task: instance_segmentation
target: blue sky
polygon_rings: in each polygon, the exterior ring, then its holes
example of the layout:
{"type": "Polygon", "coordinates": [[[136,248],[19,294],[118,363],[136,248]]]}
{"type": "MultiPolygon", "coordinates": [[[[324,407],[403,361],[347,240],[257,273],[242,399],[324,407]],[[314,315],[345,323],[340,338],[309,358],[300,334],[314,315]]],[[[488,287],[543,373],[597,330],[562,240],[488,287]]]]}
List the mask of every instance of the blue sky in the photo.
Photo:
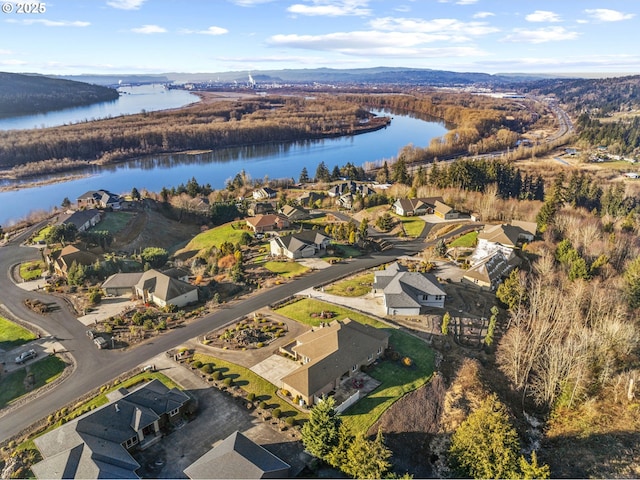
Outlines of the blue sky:
{"type": "Polygon", "coordinates": [[[287,68],[361,68],[381,66],[399,66],[494,73],[503,72],[569,72],[640,73],[640,0],[634,0],[189,0],[54,0],[45,3],[44,13],[17,13],[20,2],[0,0],[0,71],[53,74],[114,73],[213,72],[232,70],[252,71],[287,68]]]}

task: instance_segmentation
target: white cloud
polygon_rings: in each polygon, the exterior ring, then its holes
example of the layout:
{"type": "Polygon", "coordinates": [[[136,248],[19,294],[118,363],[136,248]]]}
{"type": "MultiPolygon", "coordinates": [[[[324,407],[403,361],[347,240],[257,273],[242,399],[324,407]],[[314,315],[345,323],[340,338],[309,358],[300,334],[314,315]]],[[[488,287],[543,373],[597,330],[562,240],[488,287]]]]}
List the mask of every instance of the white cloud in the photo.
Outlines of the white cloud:
{"type": "Polygon", "coordinates": [[[310,0],[312,4],[295,4],[288,7],[287,11],[294,14],[313,16],[366,16],[371,14],[371,11],[368,7],[368,0],[310,0]]]}
{"type": "Polygon", "coordinates": [[[614,10],[608,9],[588,9],[584,11],[588,15],[593,19],[605,22],[612,22],[632,19],[636,15],[632,13],[626,14],[622,12],[614,10]]]}
{"type": "Polygon", "coordinates": [[[141,27],[131,29],[132,32],[137,33],[143,34],[147,34],[166,33],[167,31],[166,29],[157,25],[144,25],[141,27]]]}
{"type": "Polygon", "coordinates": [[[495,13],[486,11],[480,11],[482,12],[478,12],[472,16],[474,17],[472,18],[481,19],[490,17],[495,16],[495,13]]]}
{"type": "Polygon", "coordinates": [[[455,3],[458,5],[471,5],[477,3],[478,0],[459,0],[455,3]]]}
{"type": "Polygon", "coordinates": [[[425,47],[421,45],[437,41],[452,42],[460,42],[468,40],[464,37],[441,34],[371,31],[354,31],[352,32],[339,32],[321,35],[276,35],[267,40],[270,45],[281,47],[287,47],[323,51],[331,51],[349,55],[364,56],[370,55],[379,56],[417,57],[421,56],[432,57],[479,55],[486,54],[475,47],[425,47]]]}
{"type": "Polygon", "coordinates": [[[0,49],[0,55],[9,55],[13,54],[13,52],[9,50],[0,49]]]}
{"type": "Polygon", "coordinates": [[[211,26],[204,30],[193,30],[185,29],[180,31],[180,33],[187,34],[197,34],[210,35],[214,36],[223,35],[230,31],[221,27],[215,26],[211,26]]]}
{"type": "Polygon", "coordinates": [[[222,62],[236,62],[242,64],[248,63],[250,64],[291,62],[293,63],[300,64],[319,65],[324,64],[328,65],[335,64],[365,63],[368,60],[355,60],[352,58],[344,58],[340,59],[333,58],[329,59],[324,57],[310,56],[276,55],[270,56],[240,57],[216,57],[215,60],[222,62]]]}
{"type": "Polygon", "coordinates": [[[29,63],[28,62],[21,60],[13,59],[9,59],[7,60],[0,60],[0,65],[13,66],[25,65],[29,63]]]}
{"type": "Polygon", "coordinates": [[[547,27],[534,30],[530,30],[518,28],[513,30],[513,33],[506,36],[502,41],[511,42],[517,42],[539,44],[554,41],[571,40],[575,39],[580,35],[576,32],[567,30],[559,26],[554,27],[547,27]]]}
{"type": "Polygon", "coordinates": [[[407,5],[400,5],[394,8],[394,10],[398,12],[405,13],[411,11],[411,7],[407,5]]]}
{"type": "Polygon", "coordinates": [[[560,17],[557,13],[551,11],[537,10],[530,14],[526,15],[525,19],[530,22],[558,22],[562,21],[560,17]]]}
{"type": "Polygon", "coordinates": [[[26,18],[21,20],[13,19],[5,20],[9,23],[19,24],[26,25],[43,25],[47,27],[86,27],[91,25],[91,22],[79,21],[56,21],[44,19],[36,19],[26,18]]]}
{"type": "Polygon", "coordinates": [[[107,5],[117,9],[130,10],[138,10],[146,0],[111,0],[107,1],[107,5]]]}
{"type": "Polygon", "coordinates": [[[440,19],[426,20],[418,18],[407,18],[383,17],[371,21],[370,26],[375,29],[396,32],[421,33],[436,33],[446,35],[451,35],[452,33],[461,34],[467,36],[475,36],[484,35],[500,31],[498,28],[490,26],[485,22],[465,22],[455,19],[440,19]]]}

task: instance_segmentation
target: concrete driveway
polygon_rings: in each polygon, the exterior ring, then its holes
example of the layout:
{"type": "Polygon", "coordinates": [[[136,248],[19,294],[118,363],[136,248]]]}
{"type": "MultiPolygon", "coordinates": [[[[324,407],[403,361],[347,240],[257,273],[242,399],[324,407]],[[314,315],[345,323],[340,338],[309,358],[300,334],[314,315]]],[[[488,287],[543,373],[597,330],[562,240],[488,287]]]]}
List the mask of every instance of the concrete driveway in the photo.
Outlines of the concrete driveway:
{"type": "Polygon", "coordinates": [[[86,326],[92,326],[106,319],[119,314],[128,309],[133,307],[136,304],[130,300],[130,295],[126,295],[124,296],[103,298],[101,302],[97,306],[93,307],[91,312],[86,315],[78,317],[78,320],[86,326]]]}
{"type": "Polygon", "coordinates": [[[279,388],[282,388],[282,378],[291,373],[300,367],[300,364],[290,359],[274,354],[250,368],[250,370],[267,380],[279,388]]]}

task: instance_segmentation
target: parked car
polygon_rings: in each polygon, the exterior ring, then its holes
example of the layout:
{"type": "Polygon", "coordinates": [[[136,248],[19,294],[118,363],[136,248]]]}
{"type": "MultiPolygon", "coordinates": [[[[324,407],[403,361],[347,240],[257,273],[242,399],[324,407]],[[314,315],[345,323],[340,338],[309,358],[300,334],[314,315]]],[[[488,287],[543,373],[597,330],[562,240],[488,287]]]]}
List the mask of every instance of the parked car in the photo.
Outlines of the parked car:
{"type": "Polygon", "coordinates": [[[21,364],[29,360],[37,357],[37,353],[34,349],[30,349],[30,350],[22,352],[15,360],[16,364],[21,364]]]}
{"type": "Polygon", "coordinates": [[[108,344],[106,340],[102,337],[97,337],[93,340],[95,345],[100,349],[108,348],[108,344]]]}
{"type": "Polygon", "coordinates": [[[95,339],[98,333],[93,330],[88,330],[87,329],[86,334],[90,339],[95,339]]]}

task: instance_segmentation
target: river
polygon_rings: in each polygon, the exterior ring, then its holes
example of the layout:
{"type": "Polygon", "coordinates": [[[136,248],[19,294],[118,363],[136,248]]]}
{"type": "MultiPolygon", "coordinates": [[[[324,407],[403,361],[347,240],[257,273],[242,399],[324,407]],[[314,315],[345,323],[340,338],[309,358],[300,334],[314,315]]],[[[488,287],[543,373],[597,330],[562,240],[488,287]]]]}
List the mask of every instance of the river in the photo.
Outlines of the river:
{"type": "Polygon", "coordinates": [[[66,196],[72,201],[88,190],[106,189],[116,193],[129,193],[133,187],[158,192],[165,186],[169,188],[186,182],[194,176],[200,184],[210,183],[213,188],[223,188],[226,181],[244,169],[251,178],[298,178],[303,167],[307,168],[310,178],[314,175],[318,164],[323,160],[330,170],[336,165],[341,166],[349,162],[358,165],[395,156],[404,145],[427,146],[434,137],[442,136],[447,131],[443,123],[422,120],[405,115],[394,115],[390,126],[377,131],[353,136],[280,144],[274,144],[220,149],[208,153],[152,155],[121,163],[46,177],[37,177],[29,180],[64,179],[65,175],[88,174],[88,177],[30,188],[0,192],[0,225],[7,225],[27,216],[32,211],[47,210],[59,205],[66,196]]]}
{"type": "Polygon", "coordinates": [[[111,101],[36,114],[4,118],[0,119],[0,130],[44,128],[130,114],[136,114],[142,111],[155,111],[181,107],[199,101],[199,97],[184,90],[166,89],[161,85],[143,85],[145,86],[123,87],[117,88],[121,95],[118,99],[111,101]]]}

